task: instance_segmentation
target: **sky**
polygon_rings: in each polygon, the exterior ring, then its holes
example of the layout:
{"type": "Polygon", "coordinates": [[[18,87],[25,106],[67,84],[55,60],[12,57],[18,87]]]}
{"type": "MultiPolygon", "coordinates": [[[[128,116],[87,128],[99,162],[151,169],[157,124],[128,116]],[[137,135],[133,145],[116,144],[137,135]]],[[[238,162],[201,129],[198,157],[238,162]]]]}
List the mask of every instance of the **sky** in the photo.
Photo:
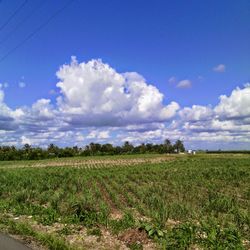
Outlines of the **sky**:
{"type": "Polygon", "coordinates": [[[159,0],[98,0],[94,1],[82,0],[57,0],[53,1],[43,0],[1,0],[0,8],[0,145],[12,145],[21,146],[26,143],[43,147],[53,142],[60,146],[85,145],[92,142],[121,144],[127,140],[135,144],[144,142],[158,143],[167,138],[173,141],[182,139],[187,148],[200,149],[250,149],[250,2],[246,0],[222,0],[218,1],[180,0],[173,1],[159,0]]]}

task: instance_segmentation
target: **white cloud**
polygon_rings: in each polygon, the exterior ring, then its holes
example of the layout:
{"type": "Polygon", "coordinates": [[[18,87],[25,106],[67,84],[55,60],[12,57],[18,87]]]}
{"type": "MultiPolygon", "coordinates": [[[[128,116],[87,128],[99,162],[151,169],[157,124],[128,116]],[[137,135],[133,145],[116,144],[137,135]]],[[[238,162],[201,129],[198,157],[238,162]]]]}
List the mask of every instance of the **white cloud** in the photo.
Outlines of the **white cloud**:
{"type": "Polygon", "coordinates": [[[4,99],[4,91],[0,89],[0,103],[3,103],[4,99]]]}
{"type": "Polygon", "coordinates": [[[53,106],[49,103],[52,102],[48,99],[40,99],[34,103],[31,108],[32,112],[36,113],[35,114],[35,116],[42,118],[52,118],[54,117],[54,113],[53,106]]]}
{"type": "Polygon", "coordinates": [[[8,88],[9,86],[10,85],[6,82],[2,82],[4,83],[0,83],[0,89],[8,88]]]}
{"type": "Polygon", "coordinates": [[[22,81],[18,83],[19,88],[25,88],[26,87],[26,83],[22,81]]]}
{"type": "Polygon", "coordinates": [[[244,88],[242,88],[242,89],[238,87],[232,91],[231,95],[229,96],[224,95],[220,96],[220,100],[219,104],[215,107],[215,111],[220,117],[225,118],[223,117],[232,118],[239,119],[239,118],[243,119],[244,118],[250,117],[250,86],[249,84],[245,84],[244,88]]]}
{"type": "Polygon", "coordinates": [[[169,78],[168,82],[171,84],[175,84],[177,80],[175,76],[173,76],[169,78]]]}
{"type": "Polygon", "coordinates": [[[56,95],[57,93],[57,91],[53,89],[52,89],[49,91],[49,95],[56,95]]]}
{"type": "Polygon", "coordinates": [[[208,107],[204,106],[194,105],[190,108],[191,107],[186,107],[181,110],[180,110],[179,114],[182,119],[186,121],[198,121],[211,119],[212,114],[213,116],[213,111],[211,107],[207,106],[208,107]]]}
{"type": "Polygon", "coordinates": [[[89,139],[106,139],[110,138],[110,135],[108,130],[99,131],[97,130],[92,130],[87,136],[86,138],[89,139]]]}
{"type": "MultiPolygon", "coordinates": [[[[229,145],[233,147],[241,147],[250,148],[250,84],[245,84],[242,88],[237,87],[228,95],[219,96],[218,104],[214,106],[195,105],[181,108],[175,101],[164,105],[164,96],[154,85],[147,83],[142,76],[135,72],[119,73],[114,69],[100,60],[92,60],[86,63],[79,63],[73,58],[71,64],[62,66],[57,73],[59,80],[57,86],[60,91],[56,103],[44,98],[37,100],[33,105],[14,109],[10,108],[5,102],[4,88],[0,87],[0,144],[9,145],[21,145],[27,143],[43,146],[53,142],[62,146],[71,145],[82,145],[91,141],[112,142],[119,144],[126,140],[136,143],[147,142],[162,142],[165,138],[169,138],[173,141],[181,138],[188,145],[206,148],[208,145],[213,146],[229,145]]],[[[190,80],[184,80],[178,83],[183,87],[191,86],[190,80]]]]}
{"type": "Polygon", "coordinates": [[[223,64],[220,64],[216,66],[213,68],[213,71],[220,73],[221,73],[225,72],[226,68],[227,67],[223,64]]]}
{"type": "Polygon", "coordinates": [[[177,87],[178,88],[190,88],[192,86],[192,82],[190,80],[186,79],[184,80],[182,80],[178,82],[177,87]]]}
{"type": "Polygon", "coordinates": [[[0,90],[0,130],[7,131],[15,130],[16,129],[15,118],[16,113],[5,104],[4,99],[5,95],[3,90],[1,88],[0,90]]]}
{"type": "Polygon", "coordinates": [[[130,124],[144,123],[160,121],[165,121],[174,116],[179,107],[177,103],[173,102],[168,105],[163,105],[163,95],[155,86],[148,84],[142,76],[135,72],[118,73],[108,65],[99,60],[92,60],[86,63],[79,63],[73,57],[71,64],[62,66],[56,74],[61,81],[56,84],[60,89],[61,95],[57,99],[57,103],[60,111],[63,115],[69,117],[68,122],[72,124],[76,123],[85,126],[103,126],[107,125],[112,126],[122,126],[130,124]]]}
{"type": "Polygon", "coordinates": [[[181,119],[175,122],[176,128],[179,132],[180,130],[186,141],[196,141],[196,143],[203,141],[218,143],[215,145],[224,145],[224,148],[228,146],[224,143],[227,142],[230,148],[237,148],[237,145],[244,145],[245,149],[250,147],[250,88],[249,84],[245,84],[243,88],[236,87],[229,96],[224,95],[220,97],[220,102],[213,108],[210,106],[199,106],[195,105],[190,108],[186,107],[180,110],[179,113],[181,119]]]}
{"type": "Polygon", "coordinates": [[[28,145],[32,144],[32,140],[31,140],[25,136],[21,136],[20,140],[21,138],[21,144],[25,145],[26,144],[30,144],[28,145]]]}

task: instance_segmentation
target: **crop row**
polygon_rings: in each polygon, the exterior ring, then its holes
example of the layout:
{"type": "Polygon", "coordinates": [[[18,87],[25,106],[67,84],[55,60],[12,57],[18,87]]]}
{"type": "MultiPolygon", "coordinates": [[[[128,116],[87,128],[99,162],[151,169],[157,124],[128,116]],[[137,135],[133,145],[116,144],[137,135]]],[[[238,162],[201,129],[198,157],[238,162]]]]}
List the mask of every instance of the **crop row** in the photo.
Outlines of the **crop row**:
{"type": "MultiPolygon", "coordinates": [[[[146,163],[133,166],[120,167],[115,164],[105,168],[76,168],[64,167],[0,169],[0,212],[31,215],[41,224],[52,224],[59,221],[63,223],[80,224],[90,228],[102,225],[117,233],[127,228],[137,226],[134,221],[146,220],[151,229],[150,236],[154,235],[152,229],[161,232],[157,237],[165,247],[170,247],[171,239],[180,232],[182,238],[189,237],[185,244],[199,244],[212,250],[212,245],[217,241],[221,231],[226,232],[231,231],[222,236],[228,240],[230,246],[241,246],[242,240],[247,240],[250,234],[250,163],[249,158],[234,158],[225,156],[212,158],[181,158],[177,160],[159,163],[146,163]],[[207,237],[213,229],[215,236],[209,243],[200,242],[190,234],[198,235],[197,227],[202,227],[207,230],[207,237]],[[240,240],[237,244],[231,239],[232,235],[240,240]],[[174,234],[173,231],[177,229],[181,231],[174,234]],[[165,229],[168,232],[165,236],[165,229]]],[[[172,239],[177,244],[182,244],[182,239],[172,239]]]]}

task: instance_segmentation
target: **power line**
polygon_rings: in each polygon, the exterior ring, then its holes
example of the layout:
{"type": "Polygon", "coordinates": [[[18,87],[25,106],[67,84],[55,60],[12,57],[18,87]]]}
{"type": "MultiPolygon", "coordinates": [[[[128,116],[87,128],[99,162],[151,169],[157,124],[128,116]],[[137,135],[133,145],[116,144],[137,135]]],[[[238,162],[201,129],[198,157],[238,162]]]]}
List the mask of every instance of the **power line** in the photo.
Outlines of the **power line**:
{"type": "Polygon", "coordinates": [[[25,0],[14,12],[6,21],[6,22],[1,25],[0,27],[0,31],[5,28],[12,19],[17,15],[19,11],[21,11],[22,8],[27,4],[28,0],[25,0]]]}
{"type": "Polygon", "coordinates": [[[43,5],[46,1],[47,0],[43,0],[41,1],[40,1],[38,5],[28,14],[30,15],[28,15],[11,30],[1,41],[0,39],[0,45],[7,41],[22,25],[24,23],[36,13],[43,5]]]}
{"type": "Polygon", "coordinates": [[[63,7],[59,9],[43,23],[39,26],[23,40],[12,49],[7,52],[4,56],[0,58],[0,62],[1,62],[5,59],[11,54],[24,44],[26,42],[34,36],[43,28],[47,25],[58,15],[71,4],[71,3],[76,0],[68,0],[64,6],[63,4],[63,7]]]}

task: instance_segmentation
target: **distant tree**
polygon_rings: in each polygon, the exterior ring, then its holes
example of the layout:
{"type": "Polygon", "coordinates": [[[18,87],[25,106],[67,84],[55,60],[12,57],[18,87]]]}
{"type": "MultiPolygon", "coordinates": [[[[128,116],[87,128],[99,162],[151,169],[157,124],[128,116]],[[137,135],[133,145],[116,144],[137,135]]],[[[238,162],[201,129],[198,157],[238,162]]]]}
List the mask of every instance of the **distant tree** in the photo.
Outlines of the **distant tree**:
{"type": "Polygon", "coordinates": [[[131,142],[125,141],[123,146],[122,149],[123,153],[131,153],[133,150],[134,146],[131,144],[129,143],[131,142]]]}
{"type": "Polygon", "coordinates": [[[67,147],[63,149],[60,154],[60,157],[73,157],[74,155],[74,149],[70,147],[67,147]]]}
{"type": "Polygon", "coordinates": [[[95,143],[91,142],[89,145],[89,147],[91,155],[96,155],[101,152],[101,144],[97,143],[95,143]]]}
{"type": "Polygon", "coordinates": [[[78,155],[79,155],[80,149],[79,150],[78,146],[74,146],[73,148],[73,152],[75,156],[78,155]]]}
{"type": "Polygon", "coordinates": [[[174,149],[178,152],[176,153],[183,152],[185,151],[185,148],[183,142],[181,140],[177,140],[174,145],[174,149]]]}
{"type": "Polygon", "coordinates": [[[141,154],[146,153],[147,149],[145,144],[143,142],[139,147],[139,153],[143,153],[141,154]]]}
{"type": "Polygon", "coordinates": [[[113,155],[115,152],[115,150],[112,144],[106,143],[108,144],[105,144],[101,145],[101,152],[104,154],[108,154],[113,155]]]}
{"type": "Polygon", "coordinates": [[[49,157],[58,157],[60,153],[60,151],[59,147],[55,145],[52,143],[48,146],[47,150],[47,154],[48,152],[49,157]]]}
{"type": "Polygon", "coordinates": [[[115,149],[115,154],[119,155],[120,153],[121,155],[123,150],[121,146],[116,146],[115,149]]]}
{"type": "Polygon", "coordinates": [[[28,144],[24,144],[23,149],[23,150],[27,151],[26,152],[31,150],[31,145],[28,144]]]}
{"type": "MultiPolygon", "coordinates": [[[[94,143],[93,142],[83,148],[79,148],[78,146],[62,148],[60,148],[52,143],[45,149],[37,147],[33,147],[29,144],[25,144],[22,148],[17,148],[13,146],[0,146],[0,160],[34,160],[50,158],[59,157],[71,157],[81,155],[81,156],[100,155],[109,155],[130,154],[159,153],[174,152],[175,149],[178,152],[183,152],[185,149],[182,140],[177,140],[173,146],[170,141],[171,140],[166,139],[163,144],[155,144],[149,143],[145,144],[143,143],[137,146],[134,146],[126,140],[122,146],[114,146],[108,143],[104,144],[94,143]]],[[[212,153],[210,150],[208,153],[212,153]]],[[[218,152],[223,152],[221,151],[215,151],[218,152]]]]}
{"type": "Polygon", "coordinates": [[[165,139],[164,144],[164,149],[166,153],[169,153],[173,151],[171,141],[169,139],[165,139]]]}
{"type": "Polygon", "coordinates": [[[83,150],[82,149],[81,155],[84,156],[90,156],[91,154],[90,150],[90,146],[88,145],[87,144],[83,150]]]}
{"type": "Polygon", "coordinates": [[[148,152],[152,152],[153,150],[153,144],[151,143],[147,143],[146,146],[146,151],[148,152]]]}

